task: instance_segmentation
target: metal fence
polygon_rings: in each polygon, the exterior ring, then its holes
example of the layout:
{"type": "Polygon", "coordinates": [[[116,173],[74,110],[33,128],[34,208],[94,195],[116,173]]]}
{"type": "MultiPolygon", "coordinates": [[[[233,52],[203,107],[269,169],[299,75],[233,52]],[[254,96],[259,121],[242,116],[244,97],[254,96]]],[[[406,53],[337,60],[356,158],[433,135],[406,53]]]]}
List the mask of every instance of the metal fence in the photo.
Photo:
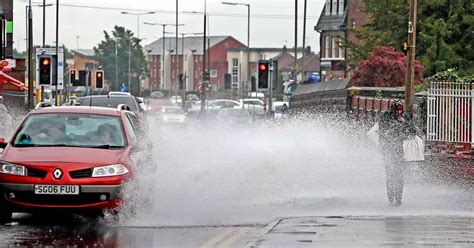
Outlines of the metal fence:
{"type": "Polygon", "coordinates": [[[473,130],[472,119],[474,115],[474,110],[473,105],[474,101],[473,82],[464,83],[460,82],[431,82],[428,92],[427,111],[427,141],[435,141],[459,143],[472,143],[472,136],[473,130]]]}

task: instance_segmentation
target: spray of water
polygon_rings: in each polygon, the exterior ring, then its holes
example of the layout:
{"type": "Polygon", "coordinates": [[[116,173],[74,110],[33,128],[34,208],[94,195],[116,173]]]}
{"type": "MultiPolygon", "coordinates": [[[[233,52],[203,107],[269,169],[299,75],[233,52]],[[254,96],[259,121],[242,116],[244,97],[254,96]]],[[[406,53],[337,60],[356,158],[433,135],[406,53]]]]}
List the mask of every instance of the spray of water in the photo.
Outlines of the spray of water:
{"type": "MultiPolygon", "coordinates": [[[[264,223],[277,217],[309,215],[315,216],[332,215],[473,215],[473,192],[461,185],[449,185],[440,183],[425,173],[421,173],[420,166],[412,163],[406,171],[407,177],[404,195],[404,205],[398,208],[389,207],[386,197],[384,168],[379,150],[366,138],[365,129],[361,129],[349,121],[328,116],[305,116],[300,118],[283,122],[262,122],[247,126],[226,126],[220,123],[192,121],[183,127],[165,126],[149,117],[150,129],[148,135],[153,144],[151,158],[137,164],[137,176],[125,193],[128,203],[121,213],[121,220],[130,225],[150,226],[165,225],[206,225],[264,223]]],[[[140,153],[135,156],[138,162],[145,154],[140,153]]],[[[144,149],[149,148],[151,144],[144,144],[144,149]]]]}

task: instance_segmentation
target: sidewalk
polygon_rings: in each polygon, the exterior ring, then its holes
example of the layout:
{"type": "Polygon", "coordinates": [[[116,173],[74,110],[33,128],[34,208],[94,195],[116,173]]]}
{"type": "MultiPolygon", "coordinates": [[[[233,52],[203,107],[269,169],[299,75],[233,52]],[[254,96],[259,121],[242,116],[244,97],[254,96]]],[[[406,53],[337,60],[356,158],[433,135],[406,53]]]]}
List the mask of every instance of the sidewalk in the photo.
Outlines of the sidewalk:
{"type": "Polygon", "coordinates": [[[390,217],[335,217],[303,217],[278,219],[267,227],[266,232],[253,242],[249,243],[249,247],[377,247],[412,246],[471,247],[474,243],[474,217],[433,216],[412,216],[390,217]]]}

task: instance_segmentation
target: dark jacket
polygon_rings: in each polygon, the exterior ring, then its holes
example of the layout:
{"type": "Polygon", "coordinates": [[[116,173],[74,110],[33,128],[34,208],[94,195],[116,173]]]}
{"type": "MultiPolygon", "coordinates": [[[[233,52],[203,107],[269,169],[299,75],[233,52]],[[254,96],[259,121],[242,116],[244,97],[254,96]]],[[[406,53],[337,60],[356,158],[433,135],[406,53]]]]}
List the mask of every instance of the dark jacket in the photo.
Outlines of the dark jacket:
{"type": "Polygon", "coordinates": [[[386,152],[393,152],[397,154],[403,154],[403,141],[407,139],[411,136],[416,134],[416,128],[413,121],[413,116],[406,112],[403,113],[404,123],[399,121],[396,111],[392,108],[391,110],[386,112],[381,115],[379,122],[379,138],[382,149],[386,152]]]}

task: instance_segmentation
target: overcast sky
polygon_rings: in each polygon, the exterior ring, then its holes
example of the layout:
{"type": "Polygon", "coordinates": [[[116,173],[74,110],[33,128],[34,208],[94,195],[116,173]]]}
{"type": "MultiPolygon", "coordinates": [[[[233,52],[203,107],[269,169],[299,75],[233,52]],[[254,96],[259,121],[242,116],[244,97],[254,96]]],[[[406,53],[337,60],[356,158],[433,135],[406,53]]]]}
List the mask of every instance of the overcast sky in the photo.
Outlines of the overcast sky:
{"type": "MultiPolygon", "coordinates": [[[[77,42],[82,49],[91,49],[103,39],[103,30],[111,31],[114,25],[124,26],[133,31],[137,36],[137,16],[120,14],[122,10],[131,12],[156,11],[157,14],[140,16],[140,38],[144,39],[142,45],[146,45],[163,36],[161,26],[152,26],[143,24],[143,22],[175,23],[175,0],[60,0],[60,4],[69,5],[60,7],[60,34],[59,43],[73,49],[77,48],[77,42]],[[83,6],[96,7],[101,8],[87,8],[83,6]]],[[[232,2],[251,3],[251,14],[256,16],[251,18],[250,47],[281,47],[286,44],[289,48],[294,46],[294,0],[226,0],[232,2]]],[[[220,0],[207,0],[207,10],[210,14],[210,35],[231,35],[243,43],[247,43],[247,8],[243,6],[235,6],[223,5],[220,0]]],[[[307,23],[307,45],[311,46],[313,51],[319,51],[319,34],[313,30],[324,4],[325,0],[308,0],[307,23]]],[[[28,0],[14,0],[14,47],[21,51],[25,50],[25,23],[26,19],[25,10],[28,0]]],[[[202,15],[180,13],[179,22],[185,24],[179,31],[184,32],[203,32],[203,19],[202,15]]],[[[45,8],[47,12],[46,31],[46,44],[52,44],[55,40],[55,6],[45,8]]],[[[33,7],[34,26],[34,43],[39,45],[42,41],[42,7],[33,7]]],[[[179,11],[204,11],[204,0],[179,0],[179,11]]],[[[303,23],[300,18],[298,41],[298,46],[302,46],[302,31],[303,23]]],[[[303,0],[299,0],[299,15],[303,15],[303,0]]],[[[41,4],[42,0],[31,0],[35,4],[41,4]]],[[[175,27],[168,27],[169,31],[175,32],[175,27]]],[[[55,0],[47,0],[46,3],[55,3],[55,0]]]]}

